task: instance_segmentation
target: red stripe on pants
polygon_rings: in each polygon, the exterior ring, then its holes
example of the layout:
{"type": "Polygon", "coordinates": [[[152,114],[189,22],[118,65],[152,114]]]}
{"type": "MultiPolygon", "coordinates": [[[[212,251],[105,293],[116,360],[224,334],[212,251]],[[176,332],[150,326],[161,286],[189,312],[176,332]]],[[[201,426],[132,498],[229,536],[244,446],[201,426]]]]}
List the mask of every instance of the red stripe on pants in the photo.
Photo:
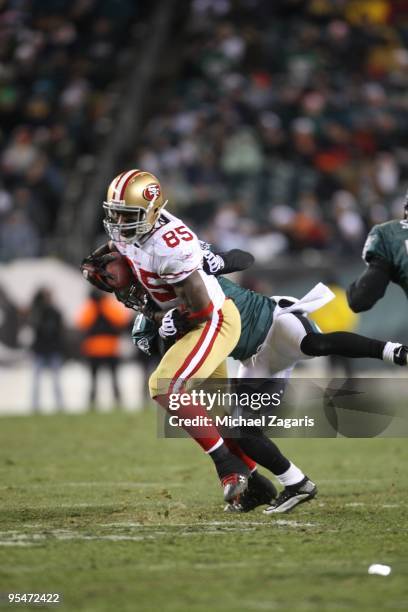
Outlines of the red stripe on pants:
{"type": "MultiPolygon", "coordinates": [[[[212,425],[190,426],[181,425],[182,428],[207,452],[222,439],[215,425],[211,424],[212,425]]],[[[170,411],[168,405],[169,402],[168,395],[157,395],[154,399],[166,410],[173,415],[183,418],[193,419],[195,417],[203,417],[210,418],[207,410],[200,405],[195,405],[191,404],[186,406],[181,406],[175,411],[170,411]]]]}

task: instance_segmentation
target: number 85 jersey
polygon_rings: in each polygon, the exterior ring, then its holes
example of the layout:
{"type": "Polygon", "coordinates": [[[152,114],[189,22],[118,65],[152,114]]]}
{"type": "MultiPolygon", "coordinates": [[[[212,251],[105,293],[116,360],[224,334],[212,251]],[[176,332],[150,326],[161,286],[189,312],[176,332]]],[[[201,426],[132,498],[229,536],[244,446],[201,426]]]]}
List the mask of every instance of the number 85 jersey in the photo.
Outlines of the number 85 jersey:
{"type": "Polygon", "coordinates": [[[221,308],[225,300],[225,296],[216,278],[205,273],[202,268],[203,259],[202,250],[197,236],[177,218],[166,211],[160,215],[159,225],[147,237],[142,239],[138,245],[114,241],[115,246],[122,255],[126,257],[135,274],[140,282],[160,309],[166,311],[181,304],[181,300],[177,297],[172,285],[182,281],[195,271],[198,271],[205,285],[210,299],[216,311],[221,308]]]}

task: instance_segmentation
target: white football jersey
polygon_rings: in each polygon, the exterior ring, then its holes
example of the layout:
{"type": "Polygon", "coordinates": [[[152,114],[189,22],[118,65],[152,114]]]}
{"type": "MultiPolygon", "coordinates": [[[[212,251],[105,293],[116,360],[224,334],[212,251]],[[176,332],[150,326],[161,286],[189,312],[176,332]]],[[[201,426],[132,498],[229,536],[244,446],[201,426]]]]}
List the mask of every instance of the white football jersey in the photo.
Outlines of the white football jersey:
{"type": "Polygon", "coordinates": [[[161,214],[158,227],[154,229],[152,233],[138,245],[115,242],[116,247],[120,253],[126,257],[140,282],[161,310],[166,311],[181,304],[181,300],[177,297],[172,285],[183,280],[195,271],[199,272],[203,280],[210,298],[216,310],[221,308],[225,299],[224,293],[215,277],[207,275],[202,269],[203,259],[202,250],[197,236],[176,217],[166,211],[161,214]]]}

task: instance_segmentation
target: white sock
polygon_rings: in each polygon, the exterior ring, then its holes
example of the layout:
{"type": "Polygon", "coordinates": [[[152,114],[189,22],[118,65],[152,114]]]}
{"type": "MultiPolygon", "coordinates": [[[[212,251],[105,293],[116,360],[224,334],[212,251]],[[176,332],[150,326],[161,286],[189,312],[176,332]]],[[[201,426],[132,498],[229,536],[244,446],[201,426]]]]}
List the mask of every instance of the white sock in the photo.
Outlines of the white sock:
{"type": "Polygon", "coordinates": [[[277,478],[282,485],[285,486],[295,485],[296,484],[303,480],[305,476],[303,472],[295,465],[290,461],[290,467],[283,473],[277,476],[277,478]]]}
{"type": "Polygon", "coordinates": [[[383,353],[382,360],[394,364],[394,350],[399,347],[402,346],[400,343],[386,342],[385,346],[383,350],[383,353]]]}

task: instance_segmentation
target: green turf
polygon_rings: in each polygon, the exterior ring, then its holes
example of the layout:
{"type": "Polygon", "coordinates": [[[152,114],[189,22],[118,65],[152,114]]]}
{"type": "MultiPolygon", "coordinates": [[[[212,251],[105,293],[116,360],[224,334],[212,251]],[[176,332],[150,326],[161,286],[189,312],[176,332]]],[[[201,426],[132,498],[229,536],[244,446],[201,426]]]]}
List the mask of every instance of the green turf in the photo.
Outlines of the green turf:
{"type": "Polygon", "coordinates": [[[189,440],[157,440],[154,413],[137,414],[91,414],[79,416],[46,416],[3,418],[0,422],[0,592],[62,592],[65,610],[147,611],[310,610],[408,610],[408,559],[407,524],[408,447],[405,439],[374,439],[356,440],[334,439],[280,440],[280,446],[319,483],[319,498],[278,519],[264,516],[259,510],[243,516],[224,515],[221,494],[210,460],[189,440]],[[375,562],[389,564],[394,569],[389,577],[367,575],[368,566],[375,562]]]}

